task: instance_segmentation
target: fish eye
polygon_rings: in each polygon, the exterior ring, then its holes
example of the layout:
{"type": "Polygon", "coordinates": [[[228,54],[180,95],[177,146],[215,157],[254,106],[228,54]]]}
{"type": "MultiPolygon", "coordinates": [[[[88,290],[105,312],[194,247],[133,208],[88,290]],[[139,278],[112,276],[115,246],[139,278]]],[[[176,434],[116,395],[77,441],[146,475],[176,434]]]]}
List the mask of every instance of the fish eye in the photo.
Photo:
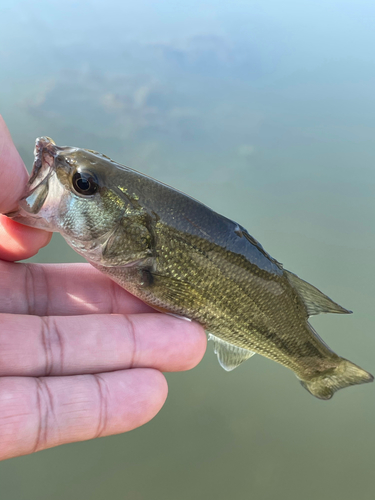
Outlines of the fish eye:
{"type": "Polygon", "coordinates": [[[73,187],[75,191],[79,194],[87,196],[92,195],[97,191],[98,187],[98,183],[95,175],[90,172],[81,172],[77,171],[73,174],[72,181],[73,187]]]}

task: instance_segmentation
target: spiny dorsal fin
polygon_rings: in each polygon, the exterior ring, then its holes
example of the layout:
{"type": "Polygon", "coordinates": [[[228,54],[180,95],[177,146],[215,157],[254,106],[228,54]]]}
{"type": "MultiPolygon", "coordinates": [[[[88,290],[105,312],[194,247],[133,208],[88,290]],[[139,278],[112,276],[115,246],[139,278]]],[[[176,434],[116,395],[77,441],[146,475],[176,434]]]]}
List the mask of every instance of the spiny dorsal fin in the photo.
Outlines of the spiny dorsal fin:
{"type": "Polygon", "coordinates": [[[285,270],[285,273],[292,286],[296,289],[306,308],[309,316],[321,313],[329,313],[350,314],[352,311],[346,309],[333,301],[314,286],[308,283],[289,271],[285,270]]]}
{"type": "Polygon", "coordinates": [[[255,354],[254,352],[233,345],[209,333],[208,339],[214,341],[214,351],[218,358],[219,364],[227,371],[231,371],[255,354]]]}

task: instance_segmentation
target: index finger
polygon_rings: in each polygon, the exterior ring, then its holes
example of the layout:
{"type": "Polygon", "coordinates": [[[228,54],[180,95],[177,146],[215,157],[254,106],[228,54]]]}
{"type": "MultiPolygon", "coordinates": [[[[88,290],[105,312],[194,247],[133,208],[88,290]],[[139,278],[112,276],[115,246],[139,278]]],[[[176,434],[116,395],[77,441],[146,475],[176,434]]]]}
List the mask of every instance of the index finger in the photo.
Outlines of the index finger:
{"type": "MultiPolygon", "coordinates": [[[[17,208],[17,202],[21,197],[25,188],[28,178],[28,173],[18,152],[14,145],[9,132],[3,119],[0,114],[0,186],[5,187],[0,193],[0,214],[9,212],[17,208]]],[[[0,259],[13,261],[24,259],[36,254],[40,248],[46,245],[49,241],[52,234],[39,229],[27,227],[3,216],[0,216],[0,259]]]]}

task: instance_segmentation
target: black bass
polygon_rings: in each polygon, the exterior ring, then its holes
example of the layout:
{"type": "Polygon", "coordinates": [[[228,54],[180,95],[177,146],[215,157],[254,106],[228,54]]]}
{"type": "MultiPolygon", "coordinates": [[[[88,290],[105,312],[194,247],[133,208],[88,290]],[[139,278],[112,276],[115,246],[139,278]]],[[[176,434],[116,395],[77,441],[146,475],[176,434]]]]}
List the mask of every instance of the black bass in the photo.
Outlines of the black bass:
{"type": "Polygon", "coordinates": [[[73,248],[93,265],[127,290],[158,310],[197,321],[209,332],[220,364],[230,371],[257,352],[291,369],[309,392],[320,399],[328,399],[340,388],[372,381],[373,376],[349,361],[336,355],[319,337],[308,322],[309,316],[323,312],[350,313],[316,288],[285,269],[240,225],[220,215],[188,196],[143,174],[117,163],[97,152],[73,147],[58,147],[50,138],[44,137],[36,140],[34,167],[17,213],[7,214],[20,223],[60,233],[73,248]]]}

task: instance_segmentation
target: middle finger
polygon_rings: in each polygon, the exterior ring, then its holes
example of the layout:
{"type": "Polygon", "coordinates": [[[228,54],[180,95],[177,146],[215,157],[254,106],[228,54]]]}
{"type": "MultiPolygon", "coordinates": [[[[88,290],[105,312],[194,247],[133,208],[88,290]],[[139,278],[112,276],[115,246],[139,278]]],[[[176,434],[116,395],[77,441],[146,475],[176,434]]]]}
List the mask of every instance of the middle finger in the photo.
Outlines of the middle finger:
{"type": "Polygon", "coordinates": [[[71,375],[104,372],[137,367],[147,367],[165,371],[180,371],[192,368],[202,359],[206,345],[206,338],[203,328],[194,322],[189,322],[159,313],[127,315],[88,315],[42,318],[35,316],[0,314],[0,376],[28,376],[71,375]]]}

